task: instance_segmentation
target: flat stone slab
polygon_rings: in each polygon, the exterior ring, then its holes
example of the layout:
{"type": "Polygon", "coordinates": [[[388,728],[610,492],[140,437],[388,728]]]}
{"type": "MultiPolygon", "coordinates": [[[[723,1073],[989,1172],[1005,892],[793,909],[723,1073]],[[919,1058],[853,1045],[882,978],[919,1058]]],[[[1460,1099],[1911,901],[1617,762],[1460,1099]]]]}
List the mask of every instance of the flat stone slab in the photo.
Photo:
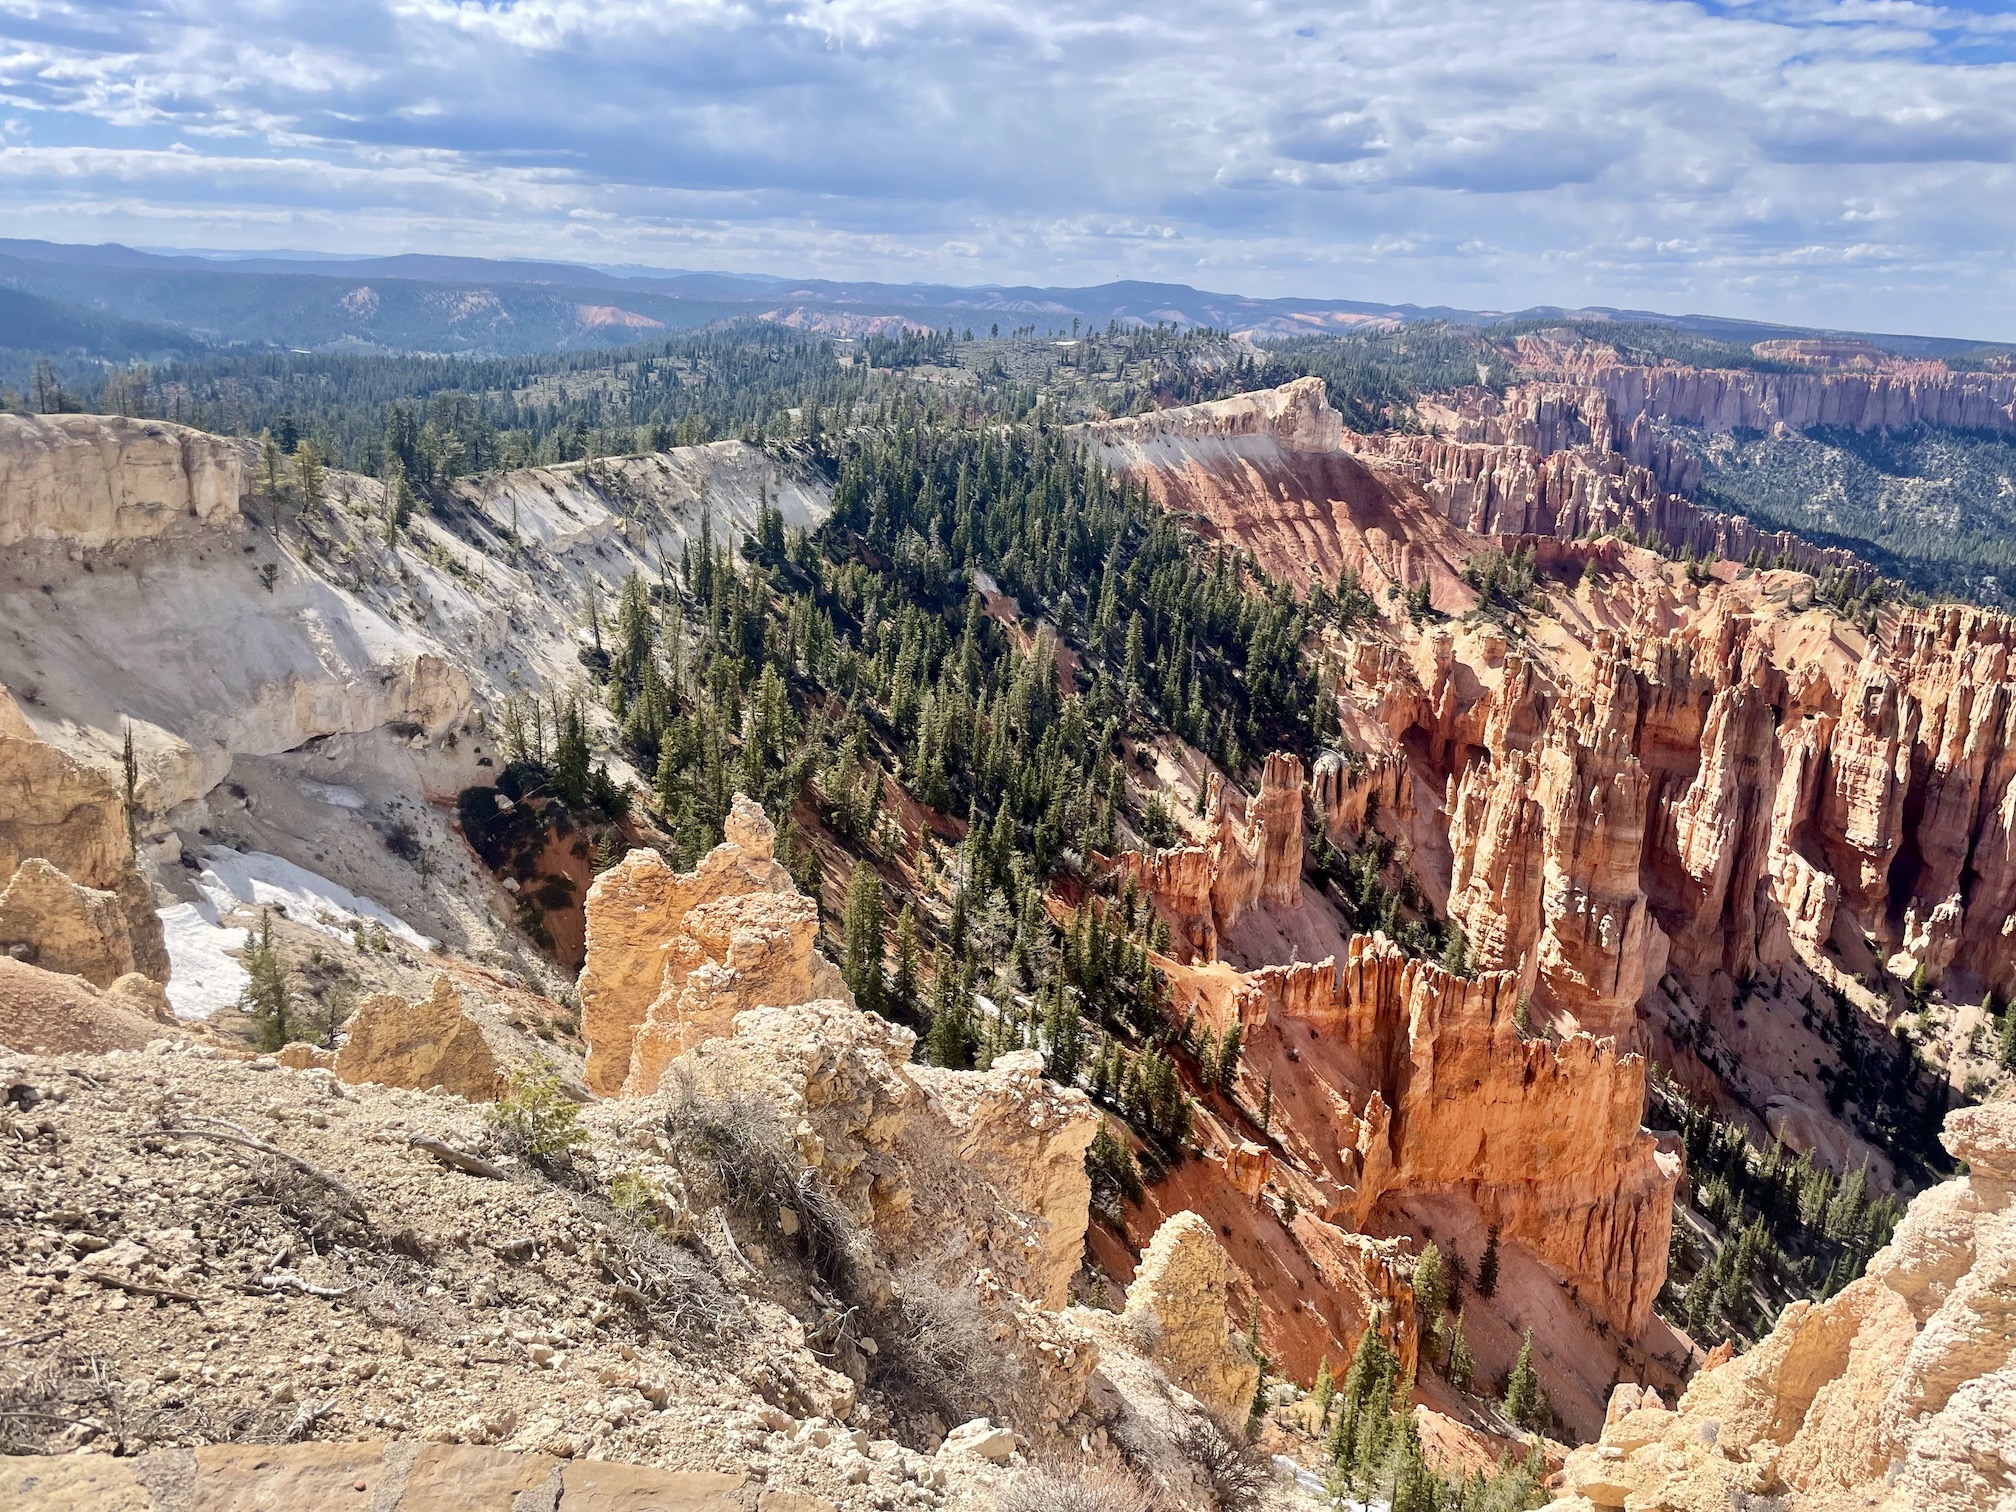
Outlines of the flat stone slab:
{"type": "Polygon", "coordinates": [[[747,1480],[742,1474],[678,1471],[613,1462],[561,1461],[551,1456],[470,1445],[367,1442],[319,1442],[287,1445],[220,1445],[121,1459],[94,1453],[0,1459],[0,1506],[11,1512],[746,1512],[747,1495],[735,1495],[747,1480]]]}

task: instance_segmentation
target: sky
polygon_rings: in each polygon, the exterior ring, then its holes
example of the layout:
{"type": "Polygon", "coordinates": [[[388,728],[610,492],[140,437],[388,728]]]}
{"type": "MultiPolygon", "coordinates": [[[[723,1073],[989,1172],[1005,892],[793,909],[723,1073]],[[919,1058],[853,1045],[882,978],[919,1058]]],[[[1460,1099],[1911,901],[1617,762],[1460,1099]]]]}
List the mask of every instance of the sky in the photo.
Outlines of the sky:
{"type": "Polygon", "coordinates": [[[0,235],[140,245],[368,253],[419,251],[889,280],[1077,284],[1143,277],[1238,293],[1445,303],[1481,308],[1597,304],[1895,331],[2016,340],[2016,0],[1403,0],[1141,0],[0,0],[0,235]]]}

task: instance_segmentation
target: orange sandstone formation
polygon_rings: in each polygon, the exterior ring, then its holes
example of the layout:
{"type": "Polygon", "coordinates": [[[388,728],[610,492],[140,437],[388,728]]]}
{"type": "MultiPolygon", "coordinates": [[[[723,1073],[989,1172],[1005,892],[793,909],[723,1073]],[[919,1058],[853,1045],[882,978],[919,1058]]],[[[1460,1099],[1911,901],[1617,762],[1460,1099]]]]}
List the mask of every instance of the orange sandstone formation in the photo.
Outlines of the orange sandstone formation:
{"type": "Polygon", "coordinates": [[[1119,858],[1121,874],[1138,880],[1171,924],[1173,935],[1194,958],[1215,958],[1221,933],[1258,906],[1299,907],[1304,855],[1302,764],[1294,755],[1278,754],[1266,758],[1259,794],[1250,800],[1215,772],[1207,782],[1206,809],[1213,836],[1208,844],[1179,846],[1148,856],[1129,851],[1119,858]]]}
{"type": "Polygon", "coordinates": [[[730,1032],[736,1012],[761,1006],[780,1006],[845,996],[837,970],[816,951],[817,911],[773,857],[774,829],[757,804],[738,795],[725,824],[725,840],[690,873],[674,873],[655,851],[636,850],[596,878],[587,897],[587,957],[580,981],[582,1032],[588,1042],[587,1081],[598,1094],[654,1091],[668,1061],[694,1043],[730,1032]]]}
{"type": "MultiPolygon", "coordinates": [[[[1557,1044],[1523,1037],[1515,1023],[1516,979],[1499,972],[1467,980],[1406,956],[1377,935],[1353,938],[1345,961],[1266,968],[1243,977],[1231,1000],[1249,1045],[1271,1030],[1299,1052],[1293,1064],[1350,1098],[1333,1123],[1334,1209],[1354,1228],[1370,1227],[1387,1196],[1458,1192],[1501,1230],[1555,1266],[1592,1306],[1630,1336],[1645,1324],[1664,1275],[1678,1160],[1638,1127],[1644,1104],[1645,1061],[1605,1040],[1578,1033],[1557,1044]]],[[[1270,1061],[1276,1101],[1293,1105],[1282,1067],[1270,1061]]]]}

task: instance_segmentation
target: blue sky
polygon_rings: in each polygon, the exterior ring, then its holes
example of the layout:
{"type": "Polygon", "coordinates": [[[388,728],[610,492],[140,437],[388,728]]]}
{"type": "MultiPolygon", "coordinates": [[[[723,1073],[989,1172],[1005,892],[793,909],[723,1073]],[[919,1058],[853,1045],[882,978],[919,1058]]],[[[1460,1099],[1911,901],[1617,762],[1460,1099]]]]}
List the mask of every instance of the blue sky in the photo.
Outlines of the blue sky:
{"type": "Polygon", "coordinates": [[[139,244],[371,252],[420,250],[890,279],[1082,283],[1141,276],[1242,292],[1515,306],[1596,303],[2016,339],[2016,0],[1937,5],[1901,0],[1336,0],[1320,5],[1246,0],[380,0],[0,0],[0,227],[12,235],[139,244]]]}

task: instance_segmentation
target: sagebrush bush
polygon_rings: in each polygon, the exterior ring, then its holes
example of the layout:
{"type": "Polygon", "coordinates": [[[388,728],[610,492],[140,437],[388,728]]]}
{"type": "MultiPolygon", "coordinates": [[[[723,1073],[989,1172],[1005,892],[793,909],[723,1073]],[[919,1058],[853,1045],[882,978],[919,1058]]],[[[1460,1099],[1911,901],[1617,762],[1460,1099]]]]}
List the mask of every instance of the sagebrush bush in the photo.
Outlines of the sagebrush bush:
{"type": "Polygon", "coordinates": [[[1123,1472],[1100,1468],[1085,1470],[1032,1470],[1021,1475],[996,1504],[996,1512],[1154,1512],[1155,1504],[1137,1480],[1123,1472]]]}
{"type": "Polygon", "coordinates": [[[740,1093],[717,1095],[702,1093],[684,1076],[676,1084],[666,1123],[668,1137],[690,1170],[703,1175],[723,1206],[768,1232],[787,1233],[820,1280],[844,1297],[854,1293],[858,1268],[858,1244],[853,1221],[821,1173],[805,1165],[801,1153],[773,1109],[756,1097],[740,1093]]]}

